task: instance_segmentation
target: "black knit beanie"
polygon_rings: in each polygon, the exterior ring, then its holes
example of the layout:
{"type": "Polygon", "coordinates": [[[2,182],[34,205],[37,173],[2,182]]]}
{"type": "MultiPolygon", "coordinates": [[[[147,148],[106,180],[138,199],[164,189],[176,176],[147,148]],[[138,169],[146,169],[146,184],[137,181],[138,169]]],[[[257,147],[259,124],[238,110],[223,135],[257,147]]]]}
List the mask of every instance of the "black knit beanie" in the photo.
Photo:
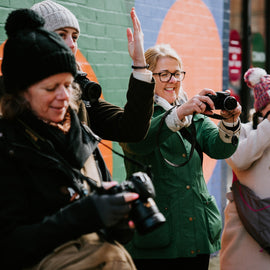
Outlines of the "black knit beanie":
{"type": "Polygon", "coordinates": [[[4,52],[2,64],[2,70],[5,88],[6,93],[15,94],[20,91],[26,90],[30,86],[52,75],[65,72],[69,72],[75,77],[77,71],[75,57],[70,49],[58,34],[48,31],[43,28],[44,23],[44,19],[32,10],[30,9],[19,9],[10,13],[5,24],[5,28],[8,38],[4,47],[4,52]]]}

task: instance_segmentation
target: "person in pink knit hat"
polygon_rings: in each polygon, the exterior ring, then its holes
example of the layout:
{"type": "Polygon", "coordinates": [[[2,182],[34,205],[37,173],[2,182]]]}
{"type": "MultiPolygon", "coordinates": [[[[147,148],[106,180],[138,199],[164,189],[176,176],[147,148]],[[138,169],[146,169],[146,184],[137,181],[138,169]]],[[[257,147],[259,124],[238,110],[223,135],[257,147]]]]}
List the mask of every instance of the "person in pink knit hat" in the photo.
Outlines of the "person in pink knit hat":
{"type": "Polygon", "coordinates": [[[251,270],[255,269],[266,270],[270,269],[270,253],[269,242],[266,237],[270,234],[270,226],[261,227],[262,221],[270,218],[270,214],[268,202],[270,195],[270,101],[270,75],[263,69],[254,67],[248,70],[244,75],[244,79],[248,86],[253,89],[254,97],[254,107],[255,111],[252,121],[242,124],[238,147],[235,153],[226,161],[232,169],[235,175],[235,180],[232,187],[234,193],[230,192],[226,195],[229,200],[225,210],[225,223],[222,236],[220,258],[220,270],[251,270]],[[256,229],[252,231],[247,227],[248,221],[244,220],[239,208],[238,200],[244,202],[243,209],[251,216],[252,216],[251,228],[254,224],[256,229]],[[251,207],[252,200],[248,202],[246,195],[247,190],[257,200],[256,205],[251,207]],[[258,233],[263,233],[264,237],[264,248],[257,238],[258,233]],[[234,192],[240,189],[236,189],[236,184],[241,187],[240,197],[234,192]],[[257,223],[257,215],[262,215],[262,220],[257,223]]]}

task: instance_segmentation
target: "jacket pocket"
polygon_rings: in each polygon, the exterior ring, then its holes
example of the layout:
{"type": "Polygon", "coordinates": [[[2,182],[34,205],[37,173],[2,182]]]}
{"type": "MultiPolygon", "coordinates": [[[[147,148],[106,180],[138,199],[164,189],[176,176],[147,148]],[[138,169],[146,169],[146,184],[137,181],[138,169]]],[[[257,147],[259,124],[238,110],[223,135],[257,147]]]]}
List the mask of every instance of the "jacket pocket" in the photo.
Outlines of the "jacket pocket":
{"type": "Polygon", "coordinates": [[[169,211],[167,211],[168,207],[168,203],[162,202],[160,202],[158,207],[166,219],[166,222],[159,227],[153,231],[144,235],[141,235],[137,233],[136,232],[133,239],[133,243],[136,248],[145,249],[154,249],[163,248],[169,245],[171,242],[172,235],[171,228],[172,223],[171,218],[169,211]]]}
{"type": "Polygon", "coordinates": [[[215,200],[214,196],[207,196],[209,197],[203,200],[205,213],[207,227],[208,231],[209,239],[212,244],[220,238],[220,236],[222,229],[222,222],[220,213],[215,200]]]}

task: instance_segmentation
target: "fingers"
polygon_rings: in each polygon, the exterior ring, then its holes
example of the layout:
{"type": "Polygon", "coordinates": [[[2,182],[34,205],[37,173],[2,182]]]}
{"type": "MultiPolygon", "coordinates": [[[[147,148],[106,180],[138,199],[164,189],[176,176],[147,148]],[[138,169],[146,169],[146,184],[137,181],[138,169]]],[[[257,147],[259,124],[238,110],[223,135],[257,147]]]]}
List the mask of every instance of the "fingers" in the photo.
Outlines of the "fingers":
{"type": "Polygon", "coordinates": [[[112,181],[110,182],[103,182],[102,184],[105,190],[106,189],[107,190],[113,187],[114,186],[115,186],[119,183],[116,181],[112,181]]]}
{"type": "Polygon", "coordinates": [[[205,112],[206,109],[206,105],[203,97],[199,95],[196,95],[181,106],[178,107],[177,110],[178,119],[183,120],[185,116],[191,115],[195,112],[196,113],[201,113],[205,112]]]}
{"type": "Polygon", "coordinates": [[[123,192],[124,193],[119,193],[112,196],[111,197],[111,203],[115,205],[129,205],[126,203],[131,202],[139,198],[139,194],[138,193],[128,192],[127,193],[123,192]]]}
{"type": "Polygon", "coordinates": [[[112,195],[104,195],[109,197],[106,198],[108,198],[109,208],[108,208],[110,213],[107,214],[110,215],[111,215],[111,221],[115,222],[127,216],[129,213],[131,209],[131,205],[125,201],[125,199],[123,193],[118,193],[120,194],[112,195]]]}
{"type": "Polygon", "coordinates": [[[117,212],[115,214],[120,216],[127,215],[129,212],[131,208],[131,204],[127,203],[130,202],[131,202],[139,198],[139,194],[131,192],[127,192],[129,193],[120,193],[114,196],[116,198],[111,201],[113,209],[114,207],[117,212]]]}
{"type": "Polygon", "coordinates": [[[195,103],[199,109],[203,109],[201,108],[205,106],[202,100],[201,101],[201,97],[198,95],[195,99],[195,103]]]}
{"type": "Polygon", "coordinates": [[[194,106],[195,112],[200,113],[204,111],[206,106],[203,101],[202,101],[200,96],[198,95],[199,96],[195,97],[193,103],[194,101],[194,106]]]}
{"type": "MultiPolygon", "coordinates": [[[[134,35],[137,35],[135,34],[141,31],[141,26],[138,18],[135,11],[135,8],[133,7],[130,13],[132,21],[133,27],[134,35]]],[[[130,30],[130,31],[132,35],[131,28],[130,30]]]]}
{"type": "Polygon", "coordinates": [[[126,193],[125,192],[124,197],[125,202],[130,202],[135,200],[139,198],[139,194],[135,193],[132,193],[128,192],[130,193],[126,193]]]}
{"type": "Polygon", "coordinates": [[[135,229],[135,225],[133,221],[131,220],[128,221],[129,228],[134,229],[135,229]]]}
{"type": "Polygon", "coordinates": [[[135,11],[135,8],[134,7],[132,8],[130,13],[133,25],[134,31],[139,31],[141,30],[141,26],[138,18],[135,11]]]}
{"type": "MultiPolygon", "coordinates": [[[[192,99],[194,106],[195,112],[200,113],[204,112],[210,108],[211,110],[215,110],[214,103],[208,96],[202,95],[198,94],[200,95],[195,95],[192,99]]],[[[206,92],[204,93],[211,93],[212,90],[210,88],[209,90],[205,89],[206,92]]]]}
{"type": "MultiPolygon", "coordinates": [[[[198,94],[193,97],[183,105],[181,106],[177,112],[178,116],[180,120],[185,116],[190,115],[194,113],[202,113],[209,116],[214,115],[213,110],[216,110],[215,105],[216,103],[219,110],[221,108],[217,105],[221,105],[217,102],[217,98],[214,98],[214,96],[218,97],[216,92],[211,89],[205,88],[198,94]]],[[[229,120],[228,122],[235,122],[240,115],[242,111],[241,107],[239,103],[237,103],[237,107],[233,110],[228,111],[223,109],[220,113],[220,115],[229,120]]],[[[230,91],[226,89],[226,92],[230,93],[230,91]]],[[[222,99],[218,101],[222,101],[222,99]]]]}
{"type": "Polygon", "coordinates": [[[237,107],[233,110],[229,111],[223,110],[221,110],[220,115],[223,116],[226,122],[230,122],[232,123],[237,121],[242,111],[242,109],[241,105],[237,102],[237,107]]]}
{"type": "Polygon", "coordinates": [[[133,42],[134,38],[133,40],[133,35],[131,29],[129,28],[127,28],[127,35],[128,43],[129,43],[133,42]]]}
{"type": "Polygon", "coordinates": [[[198,95],[203,96],[207,95],[205,94],[210,94],[215,95],[216,94],[214,90],[207,88],[205,88],[201,91],[200,91],[198,95]]]}
{"type": "Polygon", "coordinates": [[[144,48],[143,44],[144,36],[142,31],[140,22],[136,14],[135,9],[133,6],[130,13],[132,21],[133,27],[133,34],[131,29],[127,29],[128,47],[129,54],[132,59],[135,66],[145,66],[146,64],[144,54],[144,48]]]}

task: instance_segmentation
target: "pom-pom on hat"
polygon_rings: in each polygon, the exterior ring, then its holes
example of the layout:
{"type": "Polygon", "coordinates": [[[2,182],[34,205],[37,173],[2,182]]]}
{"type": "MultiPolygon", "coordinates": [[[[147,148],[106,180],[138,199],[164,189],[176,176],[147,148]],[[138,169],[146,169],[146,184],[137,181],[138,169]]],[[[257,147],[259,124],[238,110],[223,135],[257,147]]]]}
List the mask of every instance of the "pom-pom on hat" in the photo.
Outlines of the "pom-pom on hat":
{"type": "Polygon", "coordinates": [[[61,28],[70,27],[76,29],[79,34],[80,30],[80,29],[78,21],[73,13],[69,10],[63,6],[50,0],[46,0],[39,3],[34,4],[31,9],[32,9],[38,13],[38,14],[44,18],[45,22],[44,28],[50,31],[54,31],[59,29],[61,28]]]}
{"type": "Polygon", "coordinates": [[[44,23],[44,19],[31,9],[19,9],[10,13],[5,24],[5,28],[8,38],[4,47],[4,51],[2,63],[2,70],[5,89],[6,92],[16,94],[20,91],[26,90],[30,86],[48,77],[59,73],[68,72],[75,76],[77,71],[75,58],[72,52],[57,33],[48,31],[43,28],[44,23]]]}
{"type": "Polygon", "coordinates": [[[264,107],[270,103],[270,77],[264,69],[254,67],[256,68],[251,68],[247,70],[247,71],[244,75],[244,80],[248,86],[249,87],[253,89],[254,95],[254,107],[256,111],[257,112],[261,111],[264,107]]]}

